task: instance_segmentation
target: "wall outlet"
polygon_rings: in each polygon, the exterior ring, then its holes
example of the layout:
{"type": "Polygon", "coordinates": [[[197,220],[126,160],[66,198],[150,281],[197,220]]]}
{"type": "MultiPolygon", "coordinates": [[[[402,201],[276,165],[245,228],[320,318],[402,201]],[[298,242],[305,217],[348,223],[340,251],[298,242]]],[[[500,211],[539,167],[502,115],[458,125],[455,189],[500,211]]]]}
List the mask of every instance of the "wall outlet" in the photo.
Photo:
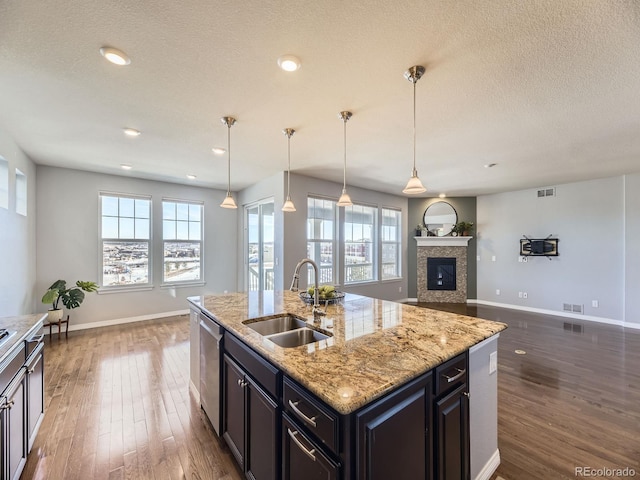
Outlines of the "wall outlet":
{"type": "Polygon", "coordinates": [[[599,301],[597,300],[592,300],[592,307],[594,308],[598,308],[599,306],[599,301]]]}
{"type": "Polygon", "coordinates": [[[521,263],[523,262],[523,258],[522,256],[518,256],[518,262],[521,263]]]}
{"type": "Polygon", "coordinates": [[[528,297],[528,293],[527,292],[523,292],[522,298],[523,297],[525,299],[529,298],[528,297]]]}
{"type": "Polygon", "coordinates": [[[489,360],[489,374],[495,373],[497,369],[497,351],[493,351],[495,352],[490,353],[489,360]]]}
{"type": "Polygon", "coordinates": [[[402,291],[402,287],[400,285],[398,288],[399,293],[403,292],[402,291]]]}
{"type": "Polygon", "coordinates": [[[480,255],[477,255],[477,261],[481,261],[481,259],[480,255]]]}
{"type": "Polygon", "coordinates": [[[501,294],[500,289],[496,289],[496,295],[500,296],[499,295],[501,294]]]}
{"type": "Polygon", "coordinates": [[[492,257],[492,262],[495,262],[496,261],[496,257],[494,254],[492,257]]]}
{"type": "Polygon", "coordinates": [[[521,292],[518,292],[518,296],[519,298],[523,298],[523,292],[519,291],[521,292]]]}

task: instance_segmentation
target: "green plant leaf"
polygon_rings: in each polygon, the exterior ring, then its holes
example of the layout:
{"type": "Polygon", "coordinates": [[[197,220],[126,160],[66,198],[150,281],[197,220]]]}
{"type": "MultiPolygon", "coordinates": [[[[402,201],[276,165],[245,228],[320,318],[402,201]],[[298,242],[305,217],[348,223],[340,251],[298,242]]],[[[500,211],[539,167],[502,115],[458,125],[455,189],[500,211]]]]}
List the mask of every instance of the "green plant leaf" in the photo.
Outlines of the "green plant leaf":
{"type": "Polygon", "coordinates": [[[78,288],[75,288],[68,291],[67,294],[62,297],[62,301],[65,307],[69,309],[78,308],[83,301],[85,296],[83,291],[78,288]]]}
{"type": "Polygon", "coordinates": [[[57,288],[52,288],[47,291],[42,298],[42,303],[45,304],[53,304],[56,299],[58,298],[59,294],[59,292],[57,288]]]}
{"type": "Polygon", "coordinates": [[[78,287],[87,292],[93,292],[97,291],[99,287],[98,287],[97,283],[90,281],[77,281],[76,284],[78,287]]]}
{"type": "Polygon", "coordinates": [[[60,292],[66,290],[66,281],[61,279],[59,279],[50,286],[49,289],[50,290],[56,289],[60,292]]]}

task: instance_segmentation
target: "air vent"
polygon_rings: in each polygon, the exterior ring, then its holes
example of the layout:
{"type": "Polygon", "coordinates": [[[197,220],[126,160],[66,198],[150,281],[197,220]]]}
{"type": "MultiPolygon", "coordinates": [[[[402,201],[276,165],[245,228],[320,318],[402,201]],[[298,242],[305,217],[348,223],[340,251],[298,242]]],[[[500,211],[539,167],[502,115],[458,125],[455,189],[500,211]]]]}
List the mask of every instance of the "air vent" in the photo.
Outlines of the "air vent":
{"type": "Polygon", "coordinates": [[[572,305],[567,303],[564,303],[563,306],[563,311],[566,311],[571,312],[572,310],[572,305]]]}
{"type": "Polygon", "coordinates": [[[583,305],[578,305],[574,304],[573,306],[572,304],[572,311],[575,313],[583,313],[583,305]]]}
{"type": "Polygon", "coordinates": [[[584,309],[584,306],[579,304],[573,304],[563,303],[563,311],[575,313],[583,313],[584,309]]]}
{"type": "Polygon", "coordinates": [[[538,198],[545,197],[555,196],[555,188],[551,187],[553,188],[546,188],[537,190],[537,196],[538,198]]]}

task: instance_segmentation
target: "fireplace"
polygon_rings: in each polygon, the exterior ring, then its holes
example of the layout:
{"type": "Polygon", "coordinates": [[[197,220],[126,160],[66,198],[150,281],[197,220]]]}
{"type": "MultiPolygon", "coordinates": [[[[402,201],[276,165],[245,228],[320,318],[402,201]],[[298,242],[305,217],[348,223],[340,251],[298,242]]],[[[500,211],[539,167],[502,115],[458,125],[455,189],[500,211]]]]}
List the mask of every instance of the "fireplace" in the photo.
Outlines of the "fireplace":
{"type": "Polygon", "coordinates": [[[427,290],[447,290],[449,291],[456,290],[456,257],[427,257],[427,290]]]}
{"type": "Polygon", "coordinates": [[[430,237],[415,237],[417,244],[417,295],[418,302],[435,303],[441,302],[450,303],[465,303],[467,299],[467,248],[470,237],[430,237]],[[431,268],[434,261],[435,268],[431,268]]]}

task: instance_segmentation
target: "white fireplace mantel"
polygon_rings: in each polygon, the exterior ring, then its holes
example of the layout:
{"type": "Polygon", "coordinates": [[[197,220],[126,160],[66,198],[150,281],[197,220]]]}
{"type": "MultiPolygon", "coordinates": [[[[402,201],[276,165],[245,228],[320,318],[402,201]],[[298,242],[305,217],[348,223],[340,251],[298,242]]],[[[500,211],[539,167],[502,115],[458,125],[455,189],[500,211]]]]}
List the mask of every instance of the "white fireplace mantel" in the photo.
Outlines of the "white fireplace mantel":
{"type": "Polygon", "coordinates": [[[470,236],[444,236],[440,237],[436,236],[418,236],[413,238],[415,238],[418,247],[445,246],[461,246],[465,247],[468,246],[468,241],[474,237],[470,236]]]}

